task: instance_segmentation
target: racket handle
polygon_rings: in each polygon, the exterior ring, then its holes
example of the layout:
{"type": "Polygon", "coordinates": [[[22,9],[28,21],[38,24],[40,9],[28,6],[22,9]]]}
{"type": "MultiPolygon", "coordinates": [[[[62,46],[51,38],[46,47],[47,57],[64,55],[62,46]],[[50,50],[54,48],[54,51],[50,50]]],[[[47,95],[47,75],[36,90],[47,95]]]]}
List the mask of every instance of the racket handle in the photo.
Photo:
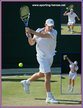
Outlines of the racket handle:
{"type": "Polygon", "coordinates": [[[28,27],[28,23],[25,23],[24,21],[25,27],[28,27]]]}
{"type": "Polygon", "coordinates": [[[71,9],[69,9],[65,12],[67,12],[71,9]]]}
{"type": "Polygon", "coordinates": [[[30,14],[29,12],[27,22],[24,21],[25,27],[28,27],[29,17],[30,19],[30,14]]]}

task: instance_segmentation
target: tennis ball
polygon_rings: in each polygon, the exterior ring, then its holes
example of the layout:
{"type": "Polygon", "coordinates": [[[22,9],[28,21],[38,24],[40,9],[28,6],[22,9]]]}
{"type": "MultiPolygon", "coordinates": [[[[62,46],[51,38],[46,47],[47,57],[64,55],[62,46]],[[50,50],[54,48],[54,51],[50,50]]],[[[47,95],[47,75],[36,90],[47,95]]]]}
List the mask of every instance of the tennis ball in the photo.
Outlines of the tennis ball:
{"type": "Polygon", "coordinates": [[[68,7],[65,8],[68,9],[68,7]]]}
{"type": "Polygon", "coordinates": [[[23,67],[23,63],[22,62],[18,64],[19,67],[23,67]]]}

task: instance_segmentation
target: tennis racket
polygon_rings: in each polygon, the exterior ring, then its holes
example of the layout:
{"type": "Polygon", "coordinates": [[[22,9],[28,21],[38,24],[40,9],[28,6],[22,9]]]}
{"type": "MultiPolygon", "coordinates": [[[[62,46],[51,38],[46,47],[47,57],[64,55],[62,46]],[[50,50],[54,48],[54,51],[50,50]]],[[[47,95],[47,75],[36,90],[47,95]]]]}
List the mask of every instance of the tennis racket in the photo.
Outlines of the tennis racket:
{"type": "Polygon", "coordinates": [[[74,5],[70,4],[72,5],[70,5],[67,7],[66,8],[66,12],[70,11],[69,10],[74,8],[74,5]]]}
{"type": "Polygon", "coordinates": [[[66,60],[67,59],[67,55],[63,55],[63,60],[66,60]]]}
{"type": "Polygon", "coordinates": [[[22,6],[20,9],[20,17],[23,22],[24,22],[26,28],[27,26],[28,28],[28,24],[30,16],[30,12],[29,7],[25,5],[26,6],[22,6]]]}

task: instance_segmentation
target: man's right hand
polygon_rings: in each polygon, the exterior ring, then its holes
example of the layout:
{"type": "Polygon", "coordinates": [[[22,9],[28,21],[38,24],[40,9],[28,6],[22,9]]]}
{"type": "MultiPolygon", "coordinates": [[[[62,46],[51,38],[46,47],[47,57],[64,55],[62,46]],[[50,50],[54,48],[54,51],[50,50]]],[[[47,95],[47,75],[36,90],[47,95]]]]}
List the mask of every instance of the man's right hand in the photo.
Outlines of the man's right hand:
{"type": "Polygon", "coordinates": [[[29,34],[31,33],[31,31],[29,27],[25,27],[25,32],[29,34]]]}
{"type": "Polygon", "coordinates": [[[66,16],[67,12],[66,10],[63,15],[66,16]]]}

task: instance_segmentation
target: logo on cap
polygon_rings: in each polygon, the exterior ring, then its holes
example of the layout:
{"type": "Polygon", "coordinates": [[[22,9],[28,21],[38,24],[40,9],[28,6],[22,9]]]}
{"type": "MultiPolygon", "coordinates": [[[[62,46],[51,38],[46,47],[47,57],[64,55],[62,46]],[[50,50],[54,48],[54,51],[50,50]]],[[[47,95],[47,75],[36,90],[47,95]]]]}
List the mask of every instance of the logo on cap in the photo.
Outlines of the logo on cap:
{"type": "Polygon", "coordinates": [[[49,26],[54,26],[54,22],[53,19],[47,19],[45,23],[46,24],[49,26]]]}

